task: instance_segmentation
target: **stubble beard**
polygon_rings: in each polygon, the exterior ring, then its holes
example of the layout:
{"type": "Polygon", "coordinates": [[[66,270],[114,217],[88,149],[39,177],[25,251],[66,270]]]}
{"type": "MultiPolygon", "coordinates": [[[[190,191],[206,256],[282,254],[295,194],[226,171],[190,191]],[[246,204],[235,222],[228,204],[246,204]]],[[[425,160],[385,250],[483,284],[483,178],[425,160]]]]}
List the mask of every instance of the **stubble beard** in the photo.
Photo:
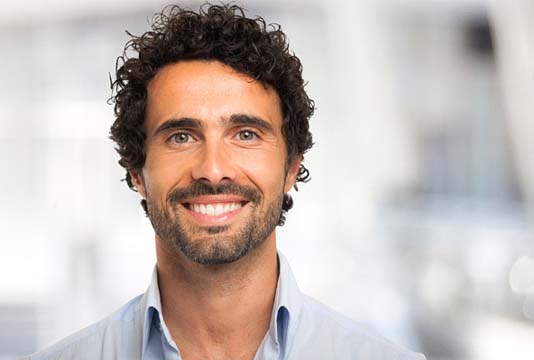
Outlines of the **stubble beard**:
{"type": "Polygon", "coordinates": [[[282,211],[283,191],[271,202],[264,205],[264,211],[260,207],[264,200],[256,189],[235,184],[219,186],[212,186],[201,183],[197,183],[186,189],[177,189],[171,193],[165,207],[159,206],[157,202],[147,194],[148,216],[156,233],[166,246],[181,253],[190,260],[198,264],[209,265],[227,264],[236,261],[261,245],[276,228],[282,211]],[[200,227],[193,224],[188,224],[178,215],[180,211],[187,211],[180,203],[181,199],[192,194],[197,195],[234,194],[241,195],[247,194],[249,201],[247,205],[249,213],[241,225],[236,223],[229,225],[200,227]]]}

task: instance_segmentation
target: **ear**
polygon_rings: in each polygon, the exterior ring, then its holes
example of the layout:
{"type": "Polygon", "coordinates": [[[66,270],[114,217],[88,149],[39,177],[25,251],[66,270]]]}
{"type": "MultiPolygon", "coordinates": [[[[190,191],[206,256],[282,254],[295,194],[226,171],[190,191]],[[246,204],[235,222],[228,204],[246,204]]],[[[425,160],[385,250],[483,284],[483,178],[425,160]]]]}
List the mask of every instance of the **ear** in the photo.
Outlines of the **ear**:
{"type": "Polygon", "coordinates": [[[129,171],[133,184],[134,184],[136,189],[139,193],[142,198],[146,200],[146,190],[142,173],[135,171],[131,170],[129,171]]]}
{"type": "Polygon", "coordinates": [[[299,169],[303,158],[302,155],[296,155],[289,166],[286,176],[284,189],[284,193],[288,193],[290,190],[295,184],[299,169]]]}

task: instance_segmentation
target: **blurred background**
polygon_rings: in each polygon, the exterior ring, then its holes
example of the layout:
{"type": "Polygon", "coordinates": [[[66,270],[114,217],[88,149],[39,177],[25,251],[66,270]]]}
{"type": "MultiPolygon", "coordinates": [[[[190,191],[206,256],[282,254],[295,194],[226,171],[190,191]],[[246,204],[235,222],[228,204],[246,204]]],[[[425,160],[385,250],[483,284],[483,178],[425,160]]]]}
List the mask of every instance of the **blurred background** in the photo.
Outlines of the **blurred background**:
{"type": "MultiPolygon", "coordinates": [[[[426,354],[429,359],[534,359],[534,121],[534,1],[434,0],[421,1],[253,0],[244,3],[250,15],[260,15],[283,26],[293,50],[302,60],[310,94],[318,108],[311,124],[316,145],[305,157],[313,181],[300,187],[286,225],[278,230],[279,248],[289,259],[302,290],[358,321],[373,327],[397,343],[426,354]]],[[[151,15],[169,2],[142,0],[25,1],[3,3],[0,20],[0,172],[2,199],[0,211],[0,360],[30,353],[102,318],[147,288],[155,260],[152,230],[134,194],[121,180],[124,175],[107,134],[113,119],[108,78],[127,39],[126,29],[138,35],[147,30],[151,15]]],[[[198,8],[198,2],[179,2],[186,7],[198,8]]]]}

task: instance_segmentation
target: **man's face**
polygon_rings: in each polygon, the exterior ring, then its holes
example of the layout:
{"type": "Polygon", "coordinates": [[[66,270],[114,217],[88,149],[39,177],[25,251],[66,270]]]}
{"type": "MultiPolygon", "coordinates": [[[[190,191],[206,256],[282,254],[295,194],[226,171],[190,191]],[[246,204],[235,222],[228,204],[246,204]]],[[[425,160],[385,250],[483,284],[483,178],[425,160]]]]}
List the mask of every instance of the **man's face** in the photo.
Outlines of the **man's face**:
{"type": "Polygon", "coordinates": [[[141,173],[131,173],[140,195],[147,199],[149,217],[159,238],[167,248],[180,251],[191,260],[203,264],[219,264],[235,261],[270,237],[274,240],[274,230],[280,217],[283,195],[293,186],[300,162],[298,158],[286,167],[287,155],[285,142],[281,131],[282,117],[279,98],[275,91],[219,62],[188,61],[169,65],[160,70],[148,86],[148,99],[145,117],[146,143],[146,161],[141,173]]]}

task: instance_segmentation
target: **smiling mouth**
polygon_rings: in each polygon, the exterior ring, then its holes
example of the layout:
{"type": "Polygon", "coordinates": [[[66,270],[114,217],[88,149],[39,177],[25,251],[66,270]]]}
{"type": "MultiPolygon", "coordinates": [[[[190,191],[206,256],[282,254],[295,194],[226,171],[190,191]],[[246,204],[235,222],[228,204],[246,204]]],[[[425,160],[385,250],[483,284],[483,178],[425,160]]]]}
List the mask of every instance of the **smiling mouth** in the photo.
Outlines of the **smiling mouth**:
{"type": "Polygon", "coordinates": [[[222,202],[206,203],[183,203],[183,206],[187,209],[195,213],[203,215],[214,216],[219,216],[227,214],[235,211],[240,209],[248,203],[248,201],[236,201],[234,202],[228,202],[220,203],[222,202]]]}

